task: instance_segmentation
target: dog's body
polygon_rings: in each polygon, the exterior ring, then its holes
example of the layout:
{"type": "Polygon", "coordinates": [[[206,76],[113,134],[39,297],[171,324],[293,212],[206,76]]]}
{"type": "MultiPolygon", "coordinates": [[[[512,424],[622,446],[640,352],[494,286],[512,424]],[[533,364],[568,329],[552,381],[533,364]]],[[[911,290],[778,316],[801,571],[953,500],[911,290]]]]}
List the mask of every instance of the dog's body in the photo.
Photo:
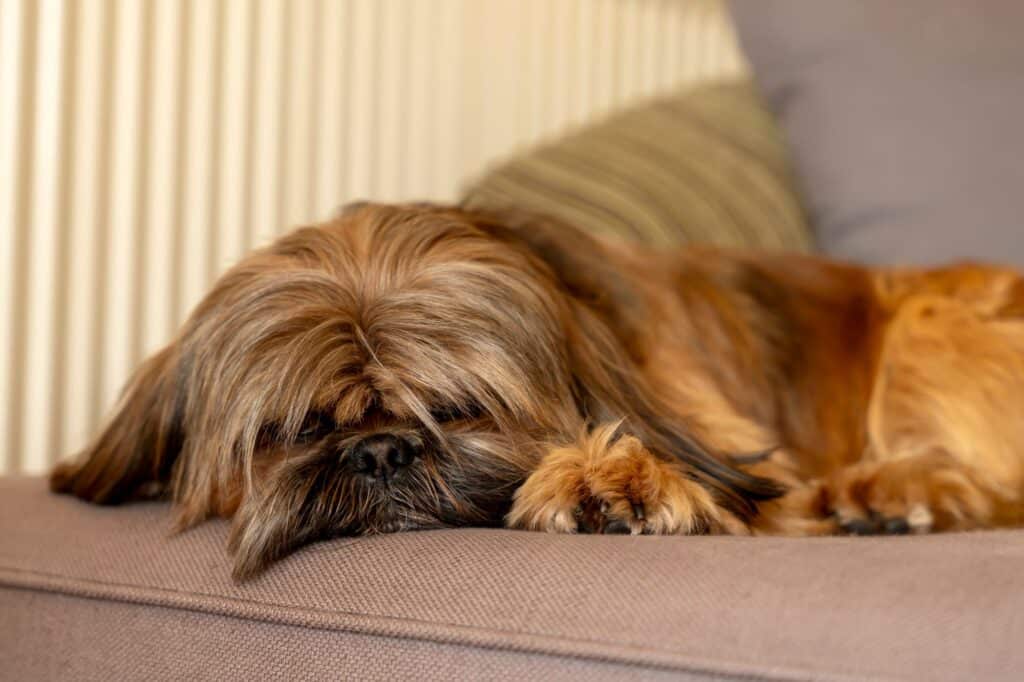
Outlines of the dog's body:
{"type": "Polygon", "coordinates": [[[196,310],[175,342],[139,369],[109,426],[79,459],[54,471],[53,488],[101,503],[166,493],[178,503],[182,528],[213,515],[234,516],[235,576],[246,577],[306,542],[330,536],[456,525],[497,525],[564,532],[745,533],[917,532],[1017,524],[1024,520],[1024,279],[1009,269],[967,266],[927,271],[874,271],[803,256],[734,253],[692,248],[670,254],[599,242],[578,230],[519,215],[487,215],[443,207],[366,205],[351,209],[330,224],[293,233],[230,270],[196,310]]]}

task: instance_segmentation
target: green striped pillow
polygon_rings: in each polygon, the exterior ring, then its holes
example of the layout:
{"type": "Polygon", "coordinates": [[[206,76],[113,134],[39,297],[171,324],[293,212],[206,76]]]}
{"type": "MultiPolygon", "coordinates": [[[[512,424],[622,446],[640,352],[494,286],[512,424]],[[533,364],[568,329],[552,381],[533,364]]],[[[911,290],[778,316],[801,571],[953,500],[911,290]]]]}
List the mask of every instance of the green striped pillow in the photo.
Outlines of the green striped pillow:
{"type": "Polygon", "coordinates": [[[811,236],[793,182],[782,136],[749,81],[704,85],[686,92],[646,103],[500,163],[465,190],[463,202],[473,208],[519,207],[542,212],[591,230],[663,246],[691,242],[804,251],[812,249],[811,236]]]}

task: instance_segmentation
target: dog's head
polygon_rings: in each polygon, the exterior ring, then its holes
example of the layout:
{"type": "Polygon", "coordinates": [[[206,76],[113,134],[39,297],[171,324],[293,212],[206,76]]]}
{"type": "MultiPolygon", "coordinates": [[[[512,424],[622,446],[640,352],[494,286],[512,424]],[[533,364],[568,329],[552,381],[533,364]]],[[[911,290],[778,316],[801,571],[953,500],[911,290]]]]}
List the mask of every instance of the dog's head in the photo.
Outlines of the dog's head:
{"type": "Polygon", "coordinates": [[[175,342],[139,368],[107,428],[78,461],[58,468],[52,487],[100,502],[116,502],[164,489],[179,505],[183,527],[213,515],[235,516],[232,538],[236,577],[245,578],[305,543],[326,537],[447,526],[500,524],[515,490],[538,462],[546,444],[569,442],[591,422],[623,419],[654,450],[691,461],[696,475],[740,507],[758,495],[758,480],[716,464],[658,404],[630,367],[643,348],[645,311],[640,297],[608,267],[602,245],[576,231],[441,207],[364,205],[351,208],[327,225],[300,229],[247,258],[223,276],[190,317],[175,342]]]}

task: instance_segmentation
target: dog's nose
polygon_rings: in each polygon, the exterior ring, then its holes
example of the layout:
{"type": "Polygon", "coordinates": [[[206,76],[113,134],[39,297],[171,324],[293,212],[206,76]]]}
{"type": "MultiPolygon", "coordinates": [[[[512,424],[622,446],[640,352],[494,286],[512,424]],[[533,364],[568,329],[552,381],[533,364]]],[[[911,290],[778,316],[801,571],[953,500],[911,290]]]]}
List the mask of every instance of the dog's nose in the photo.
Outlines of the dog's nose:
{"type": "Polygon", "coordinates": [[[414,447],[405,439],[392,434],[373,434],[363,439],[354,445],[351,454],[352,468],[357,472],[385,482],[411,463],[415,456],[414,447]]]}

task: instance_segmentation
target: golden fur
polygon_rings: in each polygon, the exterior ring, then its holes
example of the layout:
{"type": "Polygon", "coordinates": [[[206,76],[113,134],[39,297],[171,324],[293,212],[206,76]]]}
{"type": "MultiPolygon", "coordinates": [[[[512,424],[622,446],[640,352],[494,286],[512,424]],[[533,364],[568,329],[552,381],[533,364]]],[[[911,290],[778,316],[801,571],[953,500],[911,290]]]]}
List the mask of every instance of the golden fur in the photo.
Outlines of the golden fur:
{"type": "Polygon", "coordinates": [[[237,578],[249,577],[305,543],[332,536],[463,525],[497,525],[562,532],[791,534],[924,532],[1020,524],[1024,486],[1024,282],[1013,270],[972,265],[933,270],[870,270],[811,257],[692,248],[667,253],[601,242],[574,228],[519,214],[482,214],[453,207],[358,205],[325,225],[300,229],[242,261],[219,280],[171,344],[138,369],[108,425],[78,458],[55,469],[51,487],[101,504],[164,495],[176,502],[181,529],[215,515],[235,518],[230,543],[237,578]]]}

